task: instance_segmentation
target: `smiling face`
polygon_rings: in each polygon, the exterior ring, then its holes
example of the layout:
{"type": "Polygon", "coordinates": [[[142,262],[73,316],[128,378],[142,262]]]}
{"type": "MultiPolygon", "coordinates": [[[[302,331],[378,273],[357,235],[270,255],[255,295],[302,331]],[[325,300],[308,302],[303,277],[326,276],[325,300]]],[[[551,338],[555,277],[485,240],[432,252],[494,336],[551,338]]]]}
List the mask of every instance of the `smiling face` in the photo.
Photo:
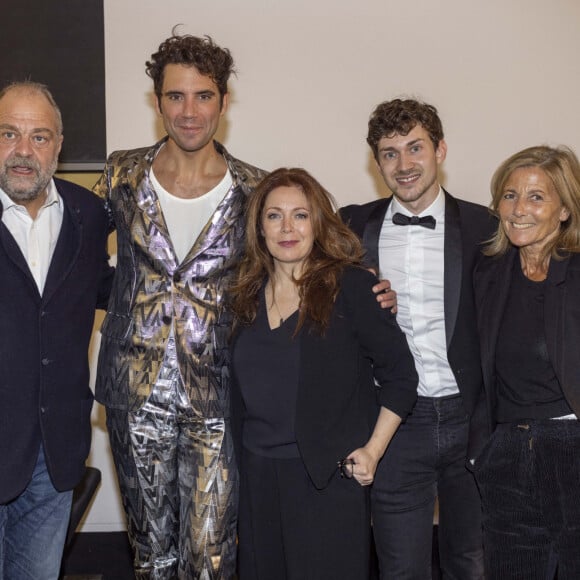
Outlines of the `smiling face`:
{"type": "Polygon", "coordinates": [[[265,200],[261,218],[261,231],[265,241],[267,249],[273,258],[275,268],[283,268],[291,271],[298,277],[307,258],[311,252],[314,244],[314,235],[312,226],[310,205],[305,195],[299,188],[292,186],[282,186],[274,189],[268,194],[265,200]]]}
{"type": "Polygon", "coordinates": [[[56,112],[44,95],[27,89],[16,88],[8,91],[0,101],[0,187],[14,202],[24,205],[35,200],[46,191],[47,186],[56,169],[63,138],[59,130],[59,124],[56,112]]]}
{"type": "Polygon", "coordinates": [[[217,85],[210,77],[199,73],[196,67],[179,64],[167,64],[164,70],[163,83],[161,95],[157,103],[157,109],[163,120],[164,126],[170,140],[176,144],[182,151],[191,152],[198,151],[211,144],[218,127],[221,116],[226,112],[228,97],[226,93],[221,100],[217,85]]]}
{"type": "Polygon", "coordinates": [[[544,171],[537,167],[524,167],[514,170],[505,183],[498,207],[498,211],[502,228],[512,244],[526,251],[541,254],[549,247],[557,237],[562,222],[567,220],[570,212],[564,207],[552,181],[544,171]]]}
{"type": "Polygon", "coordinates": [[[407,135],[396,134],[391,137],[383,137],[378,144],[377,164],[386,184],[398,201],[412,213],[419,214],[435,200],[439,191],[438,168],[445,158],[446,152],[446,144],[442,139],[436,149],[425,128],[417,124],[407,135]]]}

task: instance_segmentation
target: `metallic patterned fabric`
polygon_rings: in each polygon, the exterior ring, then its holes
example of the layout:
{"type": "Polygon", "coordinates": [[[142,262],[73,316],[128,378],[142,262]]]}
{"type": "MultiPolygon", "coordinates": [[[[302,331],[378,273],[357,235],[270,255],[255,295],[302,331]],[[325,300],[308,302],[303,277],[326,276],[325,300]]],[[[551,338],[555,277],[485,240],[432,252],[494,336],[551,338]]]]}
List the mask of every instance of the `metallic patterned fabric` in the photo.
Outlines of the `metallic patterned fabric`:
{"type": "Polygon", "coordinates": [[[205,419],[189,404],[177,365],[174,338],[170,336],[164,363],[148,400],[139,411],[129,412],[113,409],[107,410],[107,423],[125,509],[127,516],[129,535],[135,555],[135,574],[137,578],[156,580],[184,579],[214,580],[231,578],[235,575],[236,525],[238,479],[230,430],[225,419],[205,419]]]}
{"type": "Polygon", "coordinates": [[[105,201],[111,222],[117,233],[117,268],[107,314],[101,329],[102,337],[96,385],[96,399],[110,408],[138,411],[148,398],[164,357],[170,330],[174,330],[179,367],[189,400],[198,401],[203,418],[228,416],[229,353],[227,348],[232,317],[224,306],[224,297],[240,255],[245,227],[244,214],[246,198],[266,173],[234,159],[216,142],[216,149],[224,156],[233,178],[233,186],[212,216],[182,263],[178,263],[158,199],[149,177],[150,167],[163,141],[150,148],[116,152],[109,157],[103,174],[93,190],[105,201]]]}
{"type": "MultiPolygon", "coordinates": [[[[113,230],[117,231],[117,267],[107,314],[101,330],[102,336],[96,384],[96,398],[108,408],[111,442],[123,495],[140,485],[153,503],[160,506],[178,496],[176,491],[169,492],[163,480],[175,467],[158,470],[149,483],[145,478],[132,483],[130,449],[127,445],[130,429],[128,417],[133,413],[150,418],[148,443],[156,439],[155,424],[163,432],[163,422],[146,414],[147,404],[158,396],[159,380],[166,372],[169,338],[174,337],[175,368],[183,387],[183,397],[198,422],[187,421],[189,437],[177,429],[177,454],[198,471],[192,482],[193,517],[187,510],[179,514],[179,522],[190,519],[199,525],[198,540],[211,543],[215,534],[220,539],[223,534],[207,518],[220,518],[226,503],[234,506],[237,496],[228,485],[217,484],[213,506],[205,510],[204,503],[215,459],[211,452],[182,450],[181,445],[190,446],[195,434],[212,450],[217,444],[215,430],[222,421],[225,440],[229,442],[229,406],[230,358],[228,346],[232,318],[225,305],[225,296],[241,252],[245,227],[244,212],[246,199],[264,175],[263,171],[232,158],[218,142],[214,143],[217,151],[224,157],[232,176],[233,184],[183,261],[179,263],[171,242],[160,204],[149,177],[150,167],[164,140],[149,148],[115,152],[109,157],[103,174],[93,191],[105,201],[113,230]],[[130,482],[123,489],[125,479],[130,482]]],[[[162,527],[148,539],[165,547],[169,562],[175,548],[185,556],[196,551],[191,545],[172,548],[172,539],[162,537],[162,527]]],[[[128,520],[149,517],[142,505],[131,506],[131,496],[124,499],[128,520]]],[[[195,571],[186,578],[228,578],[228,575],[204,576],[205,571],[195,571]]],[[[234,530],[228,530],[230,536],[221,538],[231,547],[234,530]]],[[[220,467],[226,471],[234,469],[227,459],[220,467]]],[[[143,442],[143,454],[153,453],[153,449],[143,442]]],[[[129,531],[141,528],[146,522],[129,525],[129,531]]],[[[162,452],[156,459],[162,465],[165,461],[162,452]]]]}

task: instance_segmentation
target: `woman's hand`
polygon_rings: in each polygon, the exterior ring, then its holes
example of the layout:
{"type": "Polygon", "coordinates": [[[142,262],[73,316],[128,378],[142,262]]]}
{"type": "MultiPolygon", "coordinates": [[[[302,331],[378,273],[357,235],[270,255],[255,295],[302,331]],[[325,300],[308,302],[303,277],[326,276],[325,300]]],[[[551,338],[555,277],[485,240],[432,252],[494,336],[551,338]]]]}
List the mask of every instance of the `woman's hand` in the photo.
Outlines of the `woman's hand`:
{"type": "Polygon", "coordinates": [[[378,457],[365,446],[357,449],[348,455],[347,460],[352,460],[353,464],[351,467],[354,479],[362,486],[367,486],[373,483],[376,469],[380,457],[378,457]]]}
{"type": "Polygon", "coordinates": [[[372,435],[369,440],[363,447],[356,449],[348,455],[346,459],[353,461],[352,469],[353,476],[361,486],[365,486],[369,485],[373,482],[378,462],[382,457],[390,442],[393,436],[401,422],[401,418],[393,412],[382,406],[372,435]]]}

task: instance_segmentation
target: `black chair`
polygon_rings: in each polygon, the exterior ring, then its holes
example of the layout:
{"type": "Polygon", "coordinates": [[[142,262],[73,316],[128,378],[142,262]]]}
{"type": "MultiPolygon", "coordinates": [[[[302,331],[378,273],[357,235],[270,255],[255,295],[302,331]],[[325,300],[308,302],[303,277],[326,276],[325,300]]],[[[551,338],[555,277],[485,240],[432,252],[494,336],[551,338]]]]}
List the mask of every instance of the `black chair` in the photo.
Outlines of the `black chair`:
{"type": "Polygon", "coordinates": [[[65,543],[65,550],[69,548],[74,536],[75,532],[95,493],[101,481],[101,471],[96,468],[87,466],[82,479],[73,490],[73,496],[70,520],[65,543]]]}

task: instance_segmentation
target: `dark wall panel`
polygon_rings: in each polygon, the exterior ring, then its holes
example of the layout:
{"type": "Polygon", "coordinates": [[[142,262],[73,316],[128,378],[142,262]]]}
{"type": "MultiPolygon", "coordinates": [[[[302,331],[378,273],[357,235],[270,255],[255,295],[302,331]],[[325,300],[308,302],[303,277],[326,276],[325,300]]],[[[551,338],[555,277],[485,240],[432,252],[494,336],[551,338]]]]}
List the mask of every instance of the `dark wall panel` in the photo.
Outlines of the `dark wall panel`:
{"type": "Polygon", "coordinates": [[[44,83],[48,85],[62,111],[64,128],[64,141],[60,159],[62,170],[98,170],[102,168],[106,155],[104,34],[103,0],[59,0],[52,2],[44,0],[2,0],[2,15],[0,19],[0,83],[28,79],[44,83]]]}

